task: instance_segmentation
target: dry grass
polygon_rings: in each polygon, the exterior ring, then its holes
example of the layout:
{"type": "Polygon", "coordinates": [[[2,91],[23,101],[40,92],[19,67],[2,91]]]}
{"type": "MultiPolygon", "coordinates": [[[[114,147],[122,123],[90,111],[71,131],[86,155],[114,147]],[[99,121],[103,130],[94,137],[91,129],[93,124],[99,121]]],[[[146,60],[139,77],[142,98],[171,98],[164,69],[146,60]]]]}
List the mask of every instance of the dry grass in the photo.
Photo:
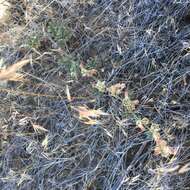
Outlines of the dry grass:
{"type": "Polygon", "coordinates": [[[5,24],[7,24],[5,23],[9,20],[10,16],[9,7],[10,9],[10,3],[8,1],[4,0],[0,0],[0,25],[5,24]]]}
{"type": "Polygon", "coordinates": [[[10,42],[14,36],[13,43],[9,43],[4,40],[0,47],[0,56],[8,66],[0,71],[0,81],[7,81],[6,86],[0,88],[0,184],[2,190],[37,190],[127,190],[174,190],[190,188],[189,151],[190,91],[189,60],[190,18],[189,14],[190,4],[187,0],[175,1],[162,1],[126,0],[116,1],[112,0],[72,1],[53,0],[19,1],[11,0],[11,16],[8,25],[1,26],[2,34],[9,34],[16,26],[22,29],[15,32],[15,36],[11,33],[10,42]],[[32,57],[31,62],[24,59],[32,57]]]}
{"type": "Polygon", "coordinates": [[[16,63],[10,66],[5,69],[1,69],[0,72],[0,80],[3,81],[23,81],[24,79],[24,75],[16,72],[21,69],[24,66],[30,62],[30,61],[28,58],[27,60],[23,60],[16,63]]]}

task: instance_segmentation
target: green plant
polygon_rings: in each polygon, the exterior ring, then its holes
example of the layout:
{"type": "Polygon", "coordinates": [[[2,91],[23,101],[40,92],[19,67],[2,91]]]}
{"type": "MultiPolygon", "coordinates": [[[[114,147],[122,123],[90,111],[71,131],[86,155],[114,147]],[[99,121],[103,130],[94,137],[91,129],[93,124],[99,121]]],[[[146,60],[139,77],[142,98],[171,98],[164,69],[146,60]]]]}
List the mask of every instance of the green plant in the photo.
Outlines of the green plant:
{"type": "Polygon", "coordinates": [[[48,34],[49,33],[53,40],[55,40],[60,46],[64,46],[65,43],[70,40],[70,39],[72,35],[72,33],[67,25],[63,23],[59,22],[55,22],[51,21],[53,22],[49,22],[47,29],[48,34]]]}
{"type": "Polygon", "coordinates": [[[79,62],[78,60],[74,59],[72,55],[65,55],[63,56],[58,60],[58,64],[63,67],[64,67],[64,68],[66,71],[71,77],[72,78],[77,79],[80,71],[79,62]]]}
{"type": "Polygon", "coordinates": [[[96,68],[98,63],[97,62],[97,58],[95,57],[96,58],[92,58],[88,60],[86,65],[86,69],[92,69],[96,68]]]}
{"type": "Polygon", "coordinates": [[[27,45],[31,48],[35,48],[35,49],[39,47],[40,45],[40,37],[42,37],[38,34],[35,35],[35,34],[31,36],[30,36],[28,40],[27,45]]]}

